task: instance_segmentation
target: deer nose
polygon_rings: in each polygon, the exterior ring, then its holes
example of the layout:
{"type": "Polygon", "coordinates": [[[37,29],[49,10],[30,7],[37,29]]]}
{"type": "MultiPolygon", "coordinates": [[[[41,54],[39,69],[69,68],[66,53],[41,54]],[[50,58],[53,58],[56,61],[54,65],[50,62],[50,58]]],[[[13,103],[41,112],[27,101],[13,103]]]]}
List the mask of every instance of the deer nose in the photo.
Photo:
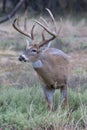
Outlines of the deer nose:
{"type": "Polygon", "coordinates": [[[26,60],[21,54],[18,59],[19,61],[23,61],[26,62],[26,60]]]}

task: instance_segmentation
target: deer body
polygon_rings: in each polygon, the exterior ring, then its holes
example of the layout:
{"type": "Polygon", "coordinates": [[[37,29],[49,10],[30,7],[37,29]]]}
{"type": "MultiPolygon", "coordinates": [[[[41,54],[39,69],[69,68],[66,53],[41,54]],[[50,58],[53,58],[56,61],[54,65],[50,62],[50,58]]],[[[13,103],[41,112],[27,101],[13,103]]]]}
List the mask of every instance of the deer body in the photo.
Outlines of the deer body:
{"type": "Polygon", "coordinates": [[[33,67],[37,73],[40,79],[42,86],[44,92],[45,98],[48,104],[48,107],[51,111],[53,107],[53,94],[55,90],[55,89],[59,89],[61,90],[62,102],[65,106],[68,105],[67,102],[67,91],[68,79],[69,63],[69,58],[67,54],[66,54],[62,51],[58,49],[54,48],[49,48],[42,50],[41,51],[36,48],[34,48],[33,52],[32,49],[33,47],[32,47],[28,49],[26,49],[26,50],[19,58],[20,61],[27,61],[31,62],[33,67]],[[31,57],[32,55],[32,59],[31,57]]]}
{"type": "MultiPolygon", "coordinates": [[[[68,79],[68,69],[69,61],[68,57],[65,53],[60,50],[54,48],[51,48],[47,49],[47,50],[40,53],[39,60],[37,58],[37,60],[40,65],[39,64],[37,68],[37,66],[33,66],[36,71],[41,78],[43,83],[44,82],[49,88],[52,88],[57,89],[66,84],[66,83],[68,79]]],[[[35,62],[36,64],[36,61],[35,62]]],[[[34,62],[33,63],[34,65],[34,62]]]]}
{"type": "MultiPolygon", "coordinates": [[[[53,107],[53,95],[55,91],[55,89],[60,89],[62,98],[62,104],[68,108],[67,91],[68,84],[68,80],[69,62],[69,58],[67,54],[66,54],[62,51],[58,49],[54,48],[50,48],[49,45],[50,41],[51,41],[56,38],[59,31],[57,33],[55,20],[50,10],[48,9],[46,9],[49,13],[54,24],[55,28],[55,32],[52,32],[48,27],[47,21],[46,20],[42,18],[43,21],[45,25],[44,25],[38,21],[36,21],[34,22],[40,25],[44,30],[42,32],[42,41],[38,44],[37,45],[34,41],[29,45],[28,45],[26,49],[23,53],[24,54],[20,55],[19,60],[22,61],[27,62],[25,61],[31,62],[33,67],[39,76],[42,86],[46,101],[47,101],[48,107],[51,111],[53,107]],[[44,32],[45,31],[51,35],[51,38],[47,39],[45,39],[44,32]],[[48,46],[45,46],[46,45],[48,46]]],[[[17,26],[18,22],[18,19],[15,19],[13,23],[13,27],[19,32],[28,37],[32,40],[34,40],[34,36],[33,33],[35,26],[35,24],[33,26],[31,30],[31,32],[29,35],[28,33],[23,31],[17,26]]]]}

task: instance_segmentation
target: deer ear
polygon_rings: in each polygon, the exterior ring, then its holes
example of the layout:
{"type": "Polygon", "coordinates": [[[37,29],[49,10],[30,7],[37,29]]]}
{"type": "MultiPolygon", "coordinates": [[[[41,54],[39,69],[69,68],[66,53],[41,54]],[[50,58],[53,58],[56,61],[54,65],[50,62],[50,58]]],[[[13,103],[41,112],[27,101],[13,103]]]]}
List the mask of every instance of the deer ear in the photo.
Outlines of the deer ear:
{"type": "Polygon", "coordinates": [[[49,47],[50,49],[51,43],[50,41],[49,43],[44,45],[41,47],[39,48],[42,50],[47,50],[49,47]]]}
{"type": "Polygon", "coordinates": [[[28,39],[26,39],[26,44],[27,42],[26,49],[29,47],[30,43],[28,39]]]}
{"type": "Polygon", "coordinates": [[[51,44],[51,43],[50,41],[47,45],[47,48],[50,48],[51,44]]]}

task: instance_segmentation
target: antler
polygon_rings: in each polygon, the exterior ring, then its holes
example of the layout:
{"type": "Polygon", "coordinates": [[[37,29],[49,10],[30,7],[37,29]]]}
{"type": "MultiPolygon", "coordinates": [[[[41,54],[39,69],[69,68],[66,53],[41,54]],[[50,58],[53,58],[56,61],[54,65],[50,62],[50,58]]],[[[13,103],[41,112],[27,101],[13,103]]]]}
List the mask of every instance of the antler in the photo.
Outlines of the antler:
{"type": "Polygon", "coordinates": [[[33,33],[35,26],[35,24],[32,26],[31,33],[27,33],[22,30],[17,26],[18,20],[18,18],[16,18],[13,22],[13,26],[17,31],[26,36],[33,40],[34,40],[34,36],[33,33]]]}
{"type": "MultiPolygon", "coordinates": [[[[43,24],[40,22],[36,20],[35,19],[35,23],[39,24],[44,30],[42,32],[42,40],[39,44],[38,43],[39,47],[43,46],[43,45],[48,43],[57,37],[57,36],[61,29],[61,26],[60,28],[58,32],[57,33],[56,23],[53,15],[51,11],[47,8],[46,9],[48,12],[54,25],[54,32],[51,31],[48,26],[48,23],[42,16],[41,19],[42,20],[44,24],[43,24]],[[52,38],[46,39],[45,38],[44,33],[45,31],[52,36],[50,37],[52,38]]],[[[33,34],[35,26],[35,24],[32,26],[31,33],[27,33],[27,32],[19,28],[21,27],[18,26],[19,22],[18,24],[18,18],[16,18],[13,22],[13,26],[17,31],[26,36],[33,40],[34,40],[34,35],[33,34]]]]}
{"type": "Polygon", "coordinates": [[[46,8],[46,9],[50,15],[55,28],[55,32],[53,32],[48,28],[47,21],[42,17],[41,16],[42,21],[46,24],[44,25],[40,22],[36,20],[34,21],[38,24],[47,32],[52,36],[51,38],[46,40],[44,36],[44,32],[42,32],[42,40],[39,44],[39,46],[43,46],[43,45],[48,43],[57,37],[56,23],[54,18],[53,15],[50,10],[46,8]],[[46,25],[46,26],[45,27],[45,25],[46,25]]]}

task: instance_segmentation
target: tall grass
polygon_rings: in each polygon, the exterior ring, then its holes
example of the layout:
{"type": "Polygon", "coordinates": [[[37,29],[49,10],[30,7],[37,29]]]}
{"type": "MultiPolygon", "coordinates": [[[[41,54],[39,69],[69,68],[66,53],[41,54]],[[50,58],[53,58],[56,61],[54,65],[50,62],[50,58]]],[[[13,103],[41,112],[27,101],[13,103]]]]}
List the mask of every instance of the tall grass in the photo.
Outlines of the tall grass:
{"type": "Polygon", "coordinates": [[[11,87],[4,87],[0,86],[0,128],[2,128],[4,130],[10,130],[14,128],[14,129],[19,130],[25,130],[33,128],[35,128],[35,130],[40,130],[38,129],[44,130],[42,129],[46,130],[48,128],[54,130],[61,126],[61,130],[64,126],[65,127],[68,129],[69,126],[71,130],[73,128],[81,129],[85,129],[87,124],[87,89],[84,93],[76,92],[75,92],[71,90],[69,92],[69,96],[70,110],[69,117],[67,117],[67,113],[66,110],[62,109],[61,108],[60,94],[57,90],[54,96],[54,105],[55,109],[53,112],[49,112],[47,109],[45,101],[43,97],[43,95],[42,90],[40,86],[34,86],[30,88],[27,87],[22,89],[19,89],[11,87]],[[56,106],[57,104],[57,108],[56,106]]]}

